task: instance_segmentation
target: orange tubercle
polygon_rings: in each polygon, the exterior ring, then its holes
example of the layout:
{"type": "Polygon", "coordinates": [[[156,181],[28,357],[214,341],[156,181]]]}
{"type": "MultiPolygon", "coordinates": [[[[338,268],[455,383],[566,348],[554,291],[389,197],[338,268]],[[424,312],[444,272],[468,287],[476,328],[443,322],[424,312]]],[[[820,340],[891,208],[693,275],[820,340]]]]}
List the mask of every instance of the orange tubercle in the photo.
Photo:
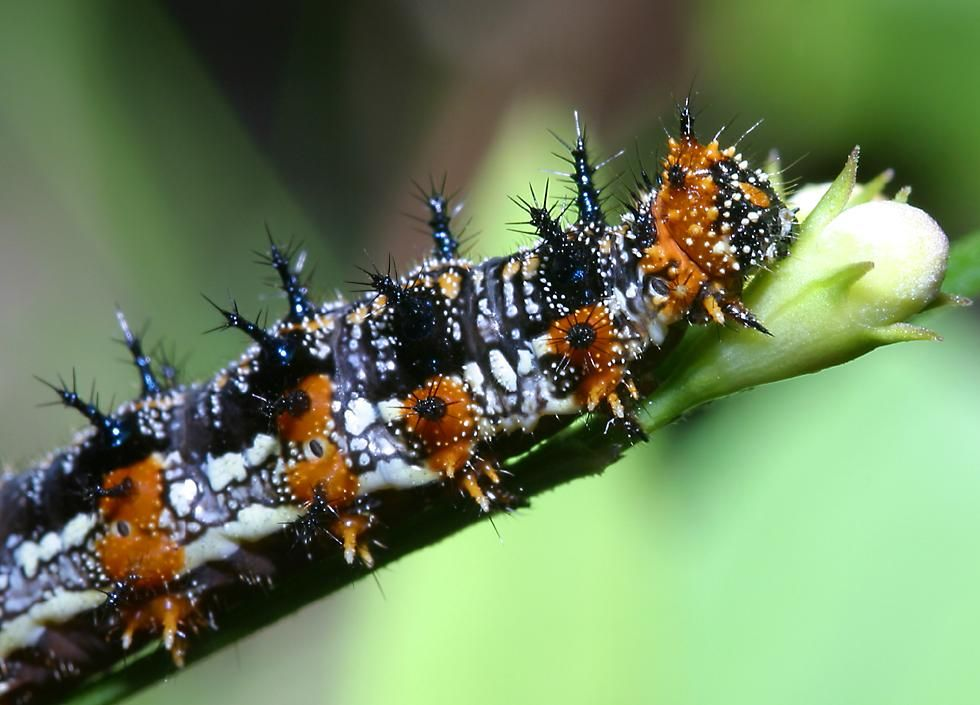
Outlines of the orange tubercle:
{"type": "Polygon", "coordinates": [[[479,484],[479,478],[476,472],[469,470],[461,475],[460,482],[460,486],[469,496],[473,498],[484,512],[489,512],[490,506],[489,501],[479,484]]]}
{"type": "Polygon", "coordinates": [[[284,411],[278,415],[277,420],[280,436],[285,440],[295,442],[303,442],[312,438],[325,435],[332,425],[332,398],[333,388],[331,379],[327,375],[315,374],[303,379],[292,392],[300,391],[308,395],[309,403],[308,408],[301,413],[295,414],[289,411],[284,411]]]}
{"type": "Polygon", "coordinates": [[[99,500],[99,510],[104,520],[125,522],[133,527],[148,530],[156,528],[163,507],[162,498],[163,487],[162,464],[157,456],[150,456],[131,465],[111,471],[103,479],[102,488],[106,495],[99,500]]]}
{"type": "Polygon", "coordinates": [[[429,466],[433,471],[440,473],[450,478],[454,477],[455,473],[466,465],[472,454],[472,443],[461,441],[435,450],[426,459],[429,466]]]}
{"type": "Polygon", "coordinates": [[[177,577],[184,566],[184,550],[159,525],[163,505],[162,498],[163,487],[162,464],[156,455],[108,473],[103,481],[102,489],[109,494],[99,501],[99,511],[109,531],[95,545],[104,571],[114,581],[133,581],[137,587],[152,588],[161,586],[177,577]]]}
{"type": "Polygon", "coordinates": [[[291,464],[286,471],[286,478],[294,497],[299,501],[306,503],[312,502],[319,487],[324,492],[327,502],[334,506],[346,503],[357,496],[359,485],[358,477],[351,472],[343,453],[329,438],[333,425],[332,395],[333,389],[332,380],[327,375],[315,374],[306,377],[292,390],[286,394],[305,393],[308,402],[301,412],[283,411],[277,416],[277,423],[281,438],[286,441],[304,444],[306,459],[291,464]]]}
{"type": "Polygon", "coordinates": [[[577,402],[592,412],[604,401],[617,417],[626,413],[616,391],[626,376],[622,345],[611,316],[604,305],[599,304],[581,308],[565,318],[553,323],[549,330],[548,347],[551,352],[563,358],[559,366],[568,366],[586,373],[575,390],[577,402]]]}
{"type": "Polygon", "coordinates": [[[688,256],[702,273],[713,279],[735,280],[738,268],[737,262],[725,238],[716,225],[719,215],[716,199],[719,189],[710,172],[711,167],[720,161],[731,157],[734,152],[731,148],[721,151],[716,140],[703,146],[692,136],[669,140],[669,153],[664,161],[663,184],[653,205],[653,213],[657,228],[658,243],[670,240],[688,256]]]}
{"type": "Polygon", "coordinates": [[[184,567],[184,549],[164,532],[159,530],[147,531],[135,530],[128,535],[110,534],[101,539],[97,545],[97,552],[106,574],[114,581],[132,581],[134,587],[147,588],[159,587],[176,578],[184,567]]]}
{"type": "Polygon", "coordinates": [[[671,322],[679,320],[690,308],[707,278],[705,274],[691,258],[670,237],[661,237],[656,243],[645,250],[640,266],[644,274],[656,274],[664,277],[670,284],[669,300],[662,306],[661,315],[671,322]]]}
{"type": "Polygon", "coordinates": [[[760,208],[768,208],[771,204],[771,199],[763,190],[749,183],[741,182],[738,185],[740,189],[748,198],[753,205],[760,208]]]}
{"type": "Polygon", "coordinates": [[[568,316],[552,323],[548,333],[548,347],[549,351],[562,357],[564,365],[569,365],[579,370],[595,371],[603,369],[622,359],[621,345],[608,310],[602,303],[580,308],[568,316]]]}
{"type": "Polygon", "coordinates": [[[451,477],[469,462],[477,439],[477,409],[469,392],[461,382],[454,378],[440,375],[432,378],[423,386],[416,389],[404,401],[402,408],[402,417],[409,432],[418,438],[427,454],[426,460],[432,470],[451,477]]]}
{"type": "Polygon", "coordinates": [[[321,488],[328,503],[334,506],[345,503],[357,496],[359,485],[358,477],[350,471],[343,456],[333,443],[320,441],[324,455],[320,458],[300,461],[287,468],[286,475],[291,491],[297,500],[306,503],[312,502],[317,488],[321,488]]]}

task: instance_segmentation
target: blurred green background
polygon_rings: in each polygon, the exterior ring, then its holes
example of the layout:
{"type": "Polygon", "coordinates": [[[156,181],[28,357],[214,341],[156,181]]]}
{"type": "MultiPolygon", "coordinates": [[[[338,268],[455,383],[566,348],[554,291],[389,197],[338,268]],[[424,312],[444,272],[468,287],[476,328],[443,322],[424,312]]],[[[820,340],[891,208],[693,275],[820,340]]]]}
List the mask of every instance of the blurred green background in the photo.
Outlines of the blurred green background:
{"type": "MultiPolygon", "coordinates": [[[[954,238],[977,228],[980,146],[980,5],[962,0],[798,3],[734,2],[454,2],[285,3],[272,10],[236,2],[5,2],[0,7],[0,443],[4,462],[19,466],[67,439],[79,420],[66,411],[35,406],[48,398],[31,374],[49,377],[77,368],[84,387],[95,378],[104,401],[134,394],[137,382],[114,338],[113,305],[121,304],[134,322],[152,320],[148,341],[174,345],[190,379],[204,376],[240,350],[244,341],[231,334],[200,335],[217,322],[199,293],[221,300],[233,294],[246,312],[282,305],[250,251],[264,247],[264,223],[281,239],[303,241],[320,296],[347,289],[356,265],[417,259],[429,245],[405,212],[418,213],[410,182],[448,171],[450,187],[462,189],[476,256],[504,252],[522,239],[505,227],[520,216],[508,200],[559,167],[547,127],[570,136],[572,108],[583,111],[598,155],[635,144],[651,164],[676,100],[694,86],[704,134],[732,120],[732,138],[765,117],[742,147],[757,158],[778,145],[791,177],[805,183],[833,177],[853,143],[862,144],[865,179],[889,166],[954,238]]],[[[390,567],[132,698],[129,703],[580,703],[975,703],[980,701],[980,506],[978,324],[976,312],[958,310],[926,318],[947,340],[881,350],[852,364],[726,400],[664,432],[599,478],[582,480],[537,499],[530,510],[471,529],[390,567]]]]}

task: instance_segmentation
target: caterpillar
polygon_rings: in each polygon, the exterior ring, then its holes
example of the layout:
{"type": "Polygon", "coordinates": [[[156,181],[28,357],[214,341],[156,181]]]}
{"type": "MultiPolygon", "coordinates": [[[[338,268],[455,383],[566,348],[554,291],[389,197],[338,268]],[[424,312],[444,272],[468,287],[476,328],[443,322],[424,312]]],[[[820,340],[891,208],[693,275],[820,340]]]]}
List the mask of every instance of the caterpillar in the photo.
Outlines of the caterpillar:
{"type": "Polygon", "coordinates": [[[460,496],[482,515],[521,504],[520,493],[503,473],[501,463],[585,413],[603,418],[608,432],[639,440],[637,370],[686,324],[736,325],[769,333],[741,300],[742,287],[753,272],[787,255],[797,221],[762,169],[751,167],[734,148],[698,140],[688,102],[679,108],[679,126],[654,177],[642,169],[619,217],[613,218],[579,122],[567,151],[574,196],[564,202],[545,193],[517,199],[535,241],[507,256],[474,261],[463,256],[444,189],[424,191],[433,245],[430,256],[408,272],[365,270],[359,298],[314,303],[287,252],[270,237],[266,262],[277,274],[288,305],[284,318],[268,326],[209,300],[226,328],[238,330],[252,342],[242,355],[204,383],[181,385],[152,361],[120,312],[119,323],[139,376],[141,395],[108,414],[78,392],[74,381],[49,384],[57,401],[81,413],[90,423],[68,447],[51,454],[32,468],[0,478],[0,703],[32,703],[102,670],[136,647],[158,640],[180,666],[195,632],[219,622],[223,595],[262,588],[307,561],[331,552],[368,570],[375,565],[374,547],[393,509],[409,516],[426,504],[460,496]]]}

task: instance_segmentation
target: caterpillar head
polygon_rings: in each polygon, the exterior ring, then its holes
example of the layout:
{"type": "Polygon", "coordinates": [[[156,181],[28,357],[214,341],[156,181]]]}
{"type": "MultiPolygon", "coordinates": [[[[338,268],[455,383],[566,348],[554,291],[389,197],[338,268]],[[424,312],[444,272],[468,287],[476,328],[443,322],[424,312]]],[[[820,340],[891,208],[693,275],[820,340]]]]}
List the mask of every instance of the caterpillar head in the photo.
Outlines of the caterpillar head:
{"type": "Polygon", "coordinates": [[[750,169],[748,162],[732,147],[721,149],[716,138],[703,146],[694,134],[693,119],[687,104],[681,108],[680,134],[668,141],[668,153],[663,162],[659,189],[654,207],[659,238],[669,238],[691,259],[710,281],[718,283],[729,295],[738,295],[743,280],[748,273],[785,255],[795,230],[794,212],[784,204],[771,184],[767,173],[761,169],[750,169]]]}

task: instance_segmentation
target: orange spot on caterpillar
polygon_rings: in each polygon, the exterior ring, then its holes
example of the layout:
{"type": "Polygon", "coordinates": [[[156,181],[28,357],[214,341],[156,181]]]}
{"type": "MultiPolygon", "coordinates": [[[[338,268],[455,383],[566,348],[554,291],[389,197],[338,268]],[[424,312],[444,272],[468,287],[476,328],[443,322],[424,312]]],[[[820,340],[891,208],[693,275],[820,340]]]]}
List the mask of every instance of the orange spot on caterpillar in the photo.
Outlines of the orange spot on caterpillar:
{"type": "Polygon", "coordinates": [[[277,416],[277,420],[280,436],[286,441],[303,442],[315,437],[325,435],[332,425],[332,412],[331,408],[333,387],[331,379],[327,375],[318,374],[305,377],[292,392],[299,391],[305,392],[309,399],[308,409],[297,415],[285,410],[277,416]]]}
{"type": "Polygon", "coordinates": [[[461,288],[462,277],[457,271],[448,271],[439,276],[438,281],[439,287],[442,295],[448,299],[453,300],[459,295],[461,288]]]}
{"type": "Polygon", "coordinates": [[[731,157],[732,149],[721,151],[716,140],[702,146],[692,135],[670,140],[668,154],[663,164],[663,184],[653,205],[653,213],[657,231],[658,244],[673,243],[691,260],[698,270],[711,278],[726,281],[737,278],[737,272],[732,266],[734,259],[726,242],[715,226],[719,216],[716,200],[719,188],[708,170],[718,162],[731,157]]]}
{"type": "Polygon", "coordinates": [[[432,378],[424,385],[416,389],[403,402],[402,417],[408,430],[418,438],[427,454],[426,459],[431,469],[450,478],[470,460],[476,440],[478,412],[470,394],[461,382],[452,377],[439,375],[432,378]]]}
{"type": "Polygon", "coordinates": [[[125,521],[133,527],[148,530],[156,528],[162,508],[162,495],[163,487],[162,466],[157,456],[152,456],[131,465],[111,471],[104,478],[102,488],[106,494],[99,500],[99,510],[106,521],[125,521]]]}
{"type": "Polygon", "coordinates": [[[332,505],[344,504],[356,496],[359,488],[358,477],[351,472],[341,451],[328,437],[333,428],[332,407],[333,384],[329,377],[321,374],[305,377],[291,393],[301,391],[307,395],[309,402],[305,410],[297,414],[290,411],[284,411],[278,415],[277,422],[280,434],[284,440],[303,444],[307,452],[307,459],[296,462],[288,467],[286,473],[287,481],[295,498],[303,503],[311,503],[314,499],[317,488],[321,488],[327,502],[332,505]]]}
{"type": "Polygon", "coordinates": [[[625,410],[615,390],[626,380],[625,360],[621,342],[608,309],[602,303],[578,309],[572,314],[552,324],[549,330],[548,347],[551,352],[562,357],[561,365],[567,365],[586,373],[576,388],[576,398],[579,404],[593,412],[604,400],[617,417],[625,416],[625,410]]]}
{"type": "Polygon", "coordinates": [[[481,478],[487,478],[491,484],[498,484],[500,479],[496,469],[490,461],[481,458],[474,463],[474,450],[478,437],[477,427],[479,411],[465,385],[454,377],[437,375],[411,393],[402,406],[402,418],[407,428],[421,443],[426,454],[426,462],[430,469],[454,480],[459,489],[471,497],[485,513],[490,511],[490,500],[480,485],[481,478]]]}
{"type": "Polygon", "coordinates": [[[108,576],[113,580],[132,580],[135,587],[145,588],[158,587],[177,577],[184,565],[184,549],[163,531],[157,530],[146,532],[135,530],[127,536],[110,534],[99,541],[97,548],[102,565],[108,576]]]}
{"type": "Polygon", "coordinates": [[[154,455],[129,466],[109,472],[103,481],[103,489],[108,494],[99,501],[99,510],[104,522],[109,528],[109,532],[97,542],[96,549],[105,572],[113,580],[134,580],[137,587],[146,588],[158,587],[177,577],[184,565],[184,550],[158,525],[163,505],[162,498],[163,486],[162,465],[158,456],[154,455]]]}
{"type": "Polygon", "coordinates": [[[739,185],[740,190],[748,197],[751,203],[757,207],[762,208],[768,208],[771,203],[770,197],[761,189],[749,183],[741,182],[739,185]]]}
{"type": "Polygon", "coordinates": [[[660,310],[661,315],[669,321],[675,321],[681,318],[690,308],[707,277],[699,267],[673,239],[660,235],[657,242],[645,250],[639,265],[644,274],[656,274],[666,279],[670,290],[667,301],[662,304],[660,310]]]}
{"type": "Polygon", "coordinates": [[[552,323],[550,327],[547,341],[549,351],[562,357],[563,361],[562,365],[569,365],[579,370],[593,371],[605,368],[622,359],[622,347],[613,325],[613,321],[607,308],[602,303],[580,308],[568,316],[552,323]]]}
{"type": "Polygon", "coordinates": [[[358,495],[359,483],[357,476],[350,471],[343,456],[334,444],[328,442],[323,446],[325,455],[321,459],[299,461],[287,469],[287,480],[294,497],[299,501],[309,504],[313,501],[317,487],[321,489],[327,502],[333,506],[348,502],[358,495]]]}

